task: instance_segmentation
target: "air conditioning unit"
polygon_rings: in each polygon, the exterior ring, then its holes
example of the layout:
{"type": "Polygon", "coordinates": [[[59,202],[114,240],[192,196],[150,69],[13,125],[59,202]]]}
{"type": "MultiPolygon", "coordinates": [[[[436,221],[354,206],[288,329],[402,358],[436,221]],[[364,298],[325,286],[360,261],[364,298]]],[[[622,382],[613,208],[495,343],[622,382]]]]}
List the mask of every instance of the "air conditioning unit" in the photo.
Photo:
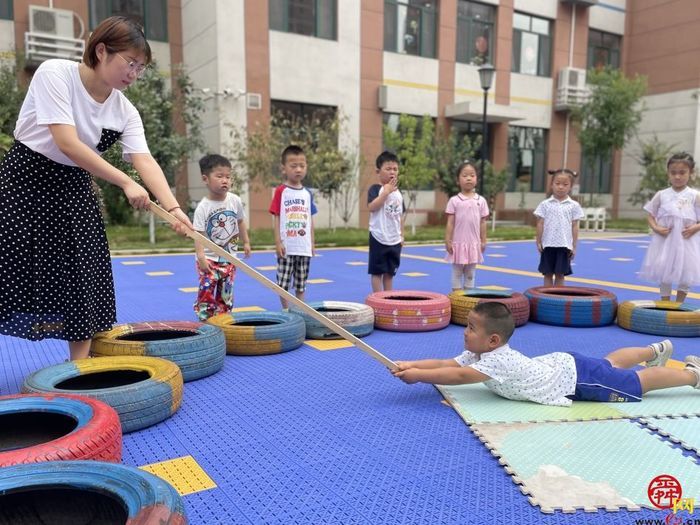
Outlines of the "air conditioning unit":
{"type": "Polygon", "coordinates": [[[586,83],[586,70],[572,67],[565,67],[560,70],[558,78],[557,91],[555,102],[555,110],[562,111],[569,110],[574,107],[585,103],[589,95],[589,90],[586,83]]]}
{"type": "Polygon", "coordinates": [[[85,44],[83,40],[75,37],[74,20],[75,14],[69,10],[52,8],[34,5],[29,5],[29,32],[25,33],[25,49],[28,62],[39,63],[50,58],[61,58],[73,60],[81,60],[85,44]]]}

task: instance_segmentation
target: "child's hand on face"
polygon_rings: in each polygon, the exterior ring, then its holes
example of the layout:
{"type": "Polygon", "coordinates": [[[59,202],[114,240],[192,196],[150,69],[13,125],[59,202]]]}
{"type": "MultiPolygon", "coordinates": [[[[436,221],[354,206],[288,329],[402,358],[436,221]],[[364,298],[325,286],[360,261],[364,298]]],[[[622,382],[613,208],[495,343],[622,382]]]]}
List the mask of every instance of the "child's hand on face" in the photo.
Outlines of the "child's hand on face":
{"type": "Polygon", "coordinates": [[[397,189],[398,183],[397,178],[393,176],[390,179],[383,187],[385,193],[390,193],[397,189]]]}

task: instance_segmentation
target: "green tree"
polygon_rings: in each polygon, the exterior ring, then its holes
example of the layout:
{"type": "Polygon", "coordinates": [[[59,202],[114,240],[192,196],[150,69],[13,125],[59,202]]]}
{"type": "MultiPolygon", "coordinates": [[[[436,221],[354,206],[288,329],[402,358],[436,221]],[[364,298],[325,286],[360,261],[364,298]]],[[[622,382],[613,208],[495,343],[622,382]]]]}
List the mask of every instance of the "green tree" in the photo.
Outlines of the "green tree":
{"type": "Polygon", "coordinates": [[[415,116],[400,114],[399,121],[396,131],[386,124],[384,128],[384,142],[386,147],[394,151],[400,160],[399,179],[399,186],[408,195],[409,207],[412,213],[411,231],[415,236],[416,220],[416,208],[418,191],[428,188],[435,178],[436,168],[431,156],[434,146],[434,127],[432,119],[429,115],[424,115],[420,121],[415,116]]]}
{"type": "MultiPolygon", "coordinates": [[[[145,75],[126,90],[125,94],[138,110],[142,119],[148,145],[152,155],[163,171],[168,181],[173,185],[176,172],[188,155],[204,149],[201,121],[204,105],[202,99],[197,93],[190,78],[181,67],[174,67],[174,90],[164,75],[157,71],[157,67],[155,63],[145,75]],[[187,135],[177,133],[175,122],[176,117],[187,125],[187,135]]],[[[109,222],[113,224],[125,224],[133,222],[134,215],[121,189],[103,180],[98,180],[97,185],[101,188],[103,205],[109,222]]],[[[123,160],[121,148],[117,142],[104,156],[106,160],[140,183],[138,175],[131,165],[123,160]]]]}
{"type": "Polygon", "coordinates": [[[573,109],[571,113],[572,121],[578,126],[578,136],[585,158],[589,159],[591,172],[593,172],[595,159],[609,160],[615,150],[622,149],[627,141],[634,135],[641,121],[644,109],[640,103],[642,97],[646,91],[646,78],[638,75],[633,78],[627,78],[620,70],[607,67],[599,70],[594,69],[588,70],[587,81],[590,87],[590,96],[587,101],[573,109]]]}
{"type": "MultiPolygon", "coordinates": [[[[348,140],[342,140],[343,146],[339,145],[341,137],[347,138],[346,117],[339,113],[334,114],[330,119],[319,116],[299,117],[283,113],[275,113],[268,123],[258,125],[254,130],[248,132],[245,128],[232,126],[230,130],[231,143],[229,148],[230,156],[237,166],[237,173],[244,173],[249,181],[258,183],[266,187],[281,183],[279,166],[281,153],[289,144],[296,144],[304,149],[307,161],[307,174],[304,184],[314,189],[330,203],[337,201],[339,192],[344,192],[348,198],[349,181],[354,180],[360,161],[358,146],[348,140]]],[[[329,227],[332,227],[333,212],[329,216],[329,227]]]]}
{"type": "Polygon", "coordinates": [[[19,84],[19,72],[22,68],[21,60],[19,56],[14,64],[7,61],[0,61],[0,163],[14,142],[13,133],[19,112],[26,93],[26,88],[19,84]]]}
{"type": "Polygon", "coordinates": [[[635,190],[627,200],[634,205],[647,203],[654,196],[657,191],[668,187],[668,178],[666,166],[667,160],[676,145],[668,145],[660,141],[655,134],[650,141],[646,142],[640,141],[640,153],[634,157],[643,170],[640,174],[640,180],[635,190]]]}

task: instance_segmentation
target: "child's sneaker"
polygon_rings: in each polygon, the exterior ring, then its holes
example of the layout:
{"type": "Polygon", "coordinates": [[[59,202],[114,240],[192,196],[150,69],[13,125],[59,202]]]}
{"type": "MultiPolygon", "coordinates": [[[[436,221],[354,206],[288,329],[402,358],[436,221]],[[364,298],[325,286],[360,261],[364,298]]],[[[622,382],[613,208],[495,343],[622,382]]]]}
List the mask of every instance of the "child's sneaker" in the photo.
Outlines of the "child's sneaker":
{"type": "Polygon", "coordinates": [[[653,349],[655,353],[655,357],[645,363],[647,367],[665,366],[665,365],[673,353],[673,345],[671,341],[667,339],[657,343],[653,343],[647,346],[653,349]]]}
{"type": "Polygon", "coordinates": [[[700,357],[691,355],[685,357],[685,369],[690,371],[694,373],[696,377],[696,383],[694,387],[696,389],[700,389],[700,357]]]}

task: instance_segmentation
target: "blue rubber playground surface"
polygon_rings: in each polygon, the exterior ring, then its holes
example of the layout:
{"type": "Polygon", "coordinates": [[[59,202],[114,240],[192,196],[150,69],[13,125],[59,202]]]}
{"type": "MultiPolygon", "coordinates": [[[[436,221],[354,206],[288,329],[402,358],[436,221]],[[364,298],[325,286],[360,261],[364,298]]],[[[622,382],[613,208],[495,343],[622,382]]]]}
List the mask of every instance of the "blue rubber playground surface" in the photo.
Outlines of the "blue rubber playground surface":
{"type": "MultiPolygon", "coordinates": [[[[649,509],[545,514],[528,500],[506,470],[432,385],[405,385],[363,352],[353,347],[321,351],[305,344],[297,350],[277,355],[250,357],[227,356],[223,370],[209,377],[185,384],[182,407],[173,417],[157,425],[124,436],[124,464],[138,466],[161,464],[178,482],[191,524],[599,524],[630,524],[665,518],[668,513],[649,509]]],[[[197,291],[193,254],[117,257],[113,259],[119,323],[167,320],[195,320],[192,305],[197,291]]],[[[616,294],[619,300],[658,299],[657,288],[636,278],[648,243],[647,236],[592,239],[582,238],[568,285],[604,288],[616,294]]],[[[617,347],[644,345],[663,338],[627,331],[614,325],[595,328],[568,328],[529,323],[517,329],[510,345],[530,356],[557,351],[573,351],[601,357],[617,347]]],[[[324,249],[312,260],[307,301],[329,300],[363,302],[370,290],[366,267],[367,252],[360,249],[324,249]]],[[[539,256],[532,241],[490,243],[476,278],[478,287],[522,292],[543,282],[536,270],[539,256]]],[[[393,360],[455,356],[463,350],[463,326],[450,325],[439,332],[399,333],[376,330],[364,340],[393,360]]],[[[0,394],[18,393],[25,376],[40,368],[61,362],[68,356],[65,342],[49,340],[36,343],[0,336],[0,394]]],[[[443,246],[406,246],[394,288],[449,293],[451,268],[444,261],[443,246]]],[[[279,310],[278,297],[241,272],[235,283],[235,306],[279,310]]],[[[695,463],[683,485],[696,487],[700,479],[700,458],[696,447],[688,449],[670,441],[668,446],[695,463]]],[[[246,262],[274,281],[275,253],[257,252],[246,262]]],[[[675,347],[674,360],[700,351],[697,338],[672,338],[675,347]]],[[[700,290],[693,288],[687,303],[700,308],[700,290]]],[[[653,464],[656,458],[643,455],[634,462],[653,464]]],[[[683,494],[699,504],[700,494],[683,494]]],[[[635,445],[621,444],[620,455],[635,445]]],[[[603,453],[615,454],[615,447],[606,446],[603,453]]],[[[596,447],[590,447],[591,460],[596,460],[596,447]]],[[[664,474],[666,464],[658,464],[658,474],[664,474]]]]}

